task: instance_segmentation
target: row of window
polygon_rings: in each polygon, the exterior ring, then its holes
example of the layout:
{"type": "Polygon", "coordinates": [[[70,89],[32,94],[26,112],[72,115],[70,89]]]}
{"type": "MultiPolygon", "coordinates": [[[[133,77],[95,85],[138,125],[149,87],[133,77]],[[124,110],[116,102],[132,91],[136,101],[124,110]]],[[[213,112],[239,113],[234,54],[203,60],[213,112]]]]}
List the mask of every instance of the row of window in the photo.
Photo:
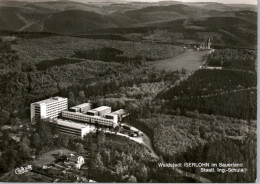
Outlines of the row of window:
{"type": "Polygon", "coordinates": [[[58,114],[63,110],[61,110],[57,111],[47,112],[46,115],[57,114],[58,114]]]}
{"type": "Polygon", "coordinates": [[[54,107],[50,107],[49,109],[49,107],[45,110],[50,111],[56,110],[63,109],[61,110],[67,109],[67,106],[56,106],[54,107]]]}
{"type": "Polygon", "coordinates": [[[82,132],[81,134],[81,129],[77,129],[69,127],[63,126],[64,125],[54,124],[50,123],[49,125],[51,126],[55,126],[59,134],[60,133],[74,136],[81,136],[82,132]]]}
{"type": "Polygon", "coordinates": [[[56,108],[52,110],[50,109],[47,110],[46,114],[47,116],[53,114],[59,115],[57,114],[64,110],[66,110],[66,107],[64,107],[59,109],[56,108]]]}
{"type": "Polygon", "coordinates": [[[55,105],[46,105],[47,108],[58,107],[63,106],[67,106],[67,104],[57,104],[55,105]]]}
{"type": "Polygon", "coordinates": [[[60,102],[58,103],[46,104],[46,107],[50,107],[60,105],[67,105],[69,103],[65,102],[60,102]]]}
{"type": "Polygon", "coordinates": [[[81,133],[81,129],[77,129],[69,127],[64,126],[62,125],[56,124],[56,128],[59,129],[61,129],[76,133],[81,133]]]}
{"type": "Polygon", "coordinates": [[[92,122],[92,123],[96,122],[100,124],[107,125],[111,126],[112,125],[115,123],[111,120],[98,118],[92,117],[86,117],[87,115],[71,114],[72,113],[62,112],[62,116],[68,118],[73,119],[80,120],[88,122],[92,122]]]}

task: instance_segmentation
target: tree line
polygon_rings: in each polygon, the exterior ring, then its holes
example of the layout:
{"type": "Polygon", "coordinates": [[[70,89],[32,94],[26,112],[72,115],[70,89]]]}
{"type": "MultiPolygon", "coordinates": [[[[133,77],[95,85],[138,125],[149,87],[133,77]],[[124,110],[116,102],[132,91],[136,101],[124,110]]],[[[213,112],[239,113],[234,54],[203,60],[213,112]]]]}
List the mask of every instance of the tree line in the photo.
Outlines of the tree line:
{"type": "Polygon", "coordinates": [[[209,66],[220,66],[225,68],[236,69],[251,71],[255,71],[256,69],[256,51],[252,50],[244,49],[231,49],[225,48],[227,49],[216,49],[213,53],[208,56],[207,61],[209,66]]]}

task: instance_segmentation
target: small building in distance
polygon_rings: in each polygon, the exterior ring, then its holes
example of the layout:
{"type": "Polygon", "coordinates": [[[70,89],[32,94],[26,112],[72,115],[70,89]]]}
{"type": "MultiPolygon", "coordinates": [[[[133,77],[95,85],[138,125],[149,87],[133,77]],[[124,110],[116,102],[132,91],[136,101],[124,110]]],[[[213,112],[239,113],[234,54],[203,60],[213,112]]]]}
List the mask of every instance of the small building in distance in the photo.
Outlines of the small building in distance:
{"type": "Polygon", "coordinates": [[[199,42],[192,42],[188,44],[187,44],[183,47],[186,48],[198,50],[211,50],[212,43],[210,38],[208,38],[207,41],[199,42]]]}
{"type": "Polygon", "coordinates": [[[35,103],[31,103],[30,107],[31,117],[31,122],[34,122],[41,119],[51,118],[57,118],[60,114],[63,111],[68,109],[68,100],[67,98],[59,97],[51,97],[51,98],[36,102],[35,103]]]}
{"type": "Polygon", "coordinates": [[[200,47],[197,47],[197,50],[210,50],[211,48],[211,41],[209,37],[206,43],[202,43],[198,46],[200,47]]]}
{"type": "Polygon", "coordinates": [[[75,164],[75,168],[80,169],[81,167],[85,162],[83,157],[81,156],[80,155],[77,159],[77,163],[75,164]]]}
{"type": "Polygon", "coordinates": [[[0,39],[1,41],[6,42],[12,42],[17,40],[17,37],[15,36],[1,36],[0,39]]]}

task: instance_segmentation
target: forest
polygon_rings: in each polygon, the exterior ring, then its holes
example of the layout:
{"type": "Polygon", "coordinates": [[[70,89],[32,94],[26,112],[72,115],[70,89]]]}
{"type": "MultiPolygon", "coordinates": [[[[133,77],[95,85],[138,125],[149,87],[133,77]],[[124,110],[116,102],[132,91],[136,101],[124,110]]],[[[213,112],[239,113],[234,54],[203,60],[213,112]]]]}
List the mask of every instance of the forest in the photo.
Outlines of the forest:
{"type": "Polygon", "coordinates": [[[186,162],[197,163],[201,162],[214,163],[222,162],[231,163],[243,163],[244,168],[248,169],[251,174],[245,173],[230,174],[226,173],[224,176],[217,173],[200,173],[199,169],[193,168],[181,168],[185,170],[207,178],[213,182],[243,182],[254,181],[256,174],[256,121],[252,121],[249,124],[248,121],[229,118],[221,116],[211,116],[196,112],[188,114],[190,117],[166,115],[160,114],[152,114],[151,117],[141,118],[136,121],[131,120],[134,126],[144,129],[146,134],[153,138],[152,140],[155,151],[163,158],[166,163],[182,163],[186,162]],[[246,155],[250,154],[250,160],[246,155]]]}
{"type": "Polygon", "coordinates": [[[98,164],[99,165],[98,172],[93,172],[90,176],[98,179],[98,181],[103,182],[115,181],[120,182],[130,182],[131,177],[131,182],[156,182],[161,181],[168,182],[174,180],[182,182],[188,181],[188,179],[169,169],[165,168],[162,169],[157,167],[157,161],[153,158],[152,158],[147,154],[147,150],[143,150],[144,148],[136,143],[134,143],[123,137],[116,137],[113,135],[106,135],[103,139],[103,143],[100,144],[101,141],[100,134],[102,135],[102,131],[96,136],[91,134],[86,137],[84,141],[84,146],[89,147],[94,156],[99,158],[96,163],[90,163],[94,166],[98,164]],[[110,168],[115,168],[115,172],[117,173],[116,178],[111,178],[111,171],[109,172],[110,168]],[[96,173],[101,173],[105,176],[102,180],[96,173]],[[126,174],[131,176],[126,180],[122,179],[126,174]]]}
{"type": "Polygon", "coordinates": [[[77,36],[78,37],[84,38],[95,39],[102,39],[115,40],[130,41],[129,39],[120,35],[114,34],[93,34],[85,35],[86,34],[77,36]]]}
{"type": "Polygon", "coordinates": [[[205,70],[201,69],[203,70],[198,70],[186,80],[180,83],[180,85],[175,87],[171,89],[165,93],[161,94],[161,97],[165,99],[174,99],[176,95],[176,97],[183,97],[200,96],[204,95],[217,93],[239,89],[244,89],[249,88],[256,87],[257,81],[256,74],[252,73],[248,73],[236,71],[218,70],[205,70]]]}
{"type": "Polygon", "coordinates": [[[136,56],[133,58],[128,57],[124,56],[124,52],[122,50],[111,48],[102,48],[100,49],[95,49],[84,51],[75,51],[75,54],[71,57],[76,58],[78,58],[85,59],[102,61],[107,62],[115,62],[123,64],[134,65],[144,65],[146,61],[151,61],[151,58],[148,58],[140,56],[136,56]]]}
{"type": "Polygon", "coordinates": [[[21,65],[19,58],[15,50],[12,49],[10,44],[3,42],[0,38],[0,70],[2,74],[4,74],[10,71],[15,71],[20,69],[21,65]]]}
{"type": "Polygon", "coordinates": [[[139,42],[125,41],[115,40],[95,39],[81,38],[77,37],[59,36],[49,36],[49,37],[34,39],[21,39],[17,41],[17,44],[12,44],[12,49],[16,50],[19,57],[19,60],[23,63],[29,63],[34,64],[40,62],[44,60],[53,60],[59,58],[68,58],[74,55],[75,52],[89,50],[105,48],[111,48],[118,49],[124,52],[125,57],[133,58],[137,56],[141,56],[153,60],[157,60],[170,58],[180,54],[184,52],[184,48],[179,46],[168,44],[156,44],[145,42],[139,42]]]}
{"type": "Polygon", "coordinates": [[[89,99],[97,99],[106,94],[112,93],[119,89],[119,87],[130,87],[136,84],[154,82],[159,82],[166,79],[174,81],[178,79],[178,75],[175,73],[160,72],[153,69],[144,69],[130,65],[123,65],[119,63],[114,63],[98,61],[92,61],[88,60],[78,63],[66,63],[67,60],[58,59],[59,62],[53,62],[49,65],[47,65],[51,62],[45,61],[36,65],[25,63],[24,62],[18,71],[13,71],[0,76],[1,80],[0,101],[1,107],[0,111],[1,117],[1,124],[9,124],[13,116],[25,117],[29,117],[29,104],[35,101],[41,100],[56,95],[68,97],[71,91],[76,95],[81,91],[85,93],[83,98],[79,98],[71,104],[77,104],[89,99]],[[128,70],[130,66],[132,70],[128,70]],[[44,70],[38,70],[40,69],[46,69],[44,70]]]}
{"type": "MultiPolygon", "coordinates": [[[[151,117],[143,118],[138,119],[134,124],[143,124],[147,127],[152,131],[154,147],[159,154],[163,155],[167,162],[171,160],[168,160],[172,158],[178,153],[185,153],[191,147],[195,147],[201,145],[203,145],[208,142],[213,142],[219,140],[226,137],[230,137],[243,136],[247,135],[247,122],[245,121],[228,118],[225,118],[221,116],[211,116],[195,113],[196,116],[190,117],[168,115],[158,114],[152,114],[151,117]]],[[[256,126],[254,123],[254,128],[256,126]]]]}
{"type": "Polygon", "coordinates": [[[254,50],[242,49],[216,49],[213,53],[208,56],[207,61],[207,62],[209,66],[221,66],[228,69],[236,69],[248,71],[255,71],[256,67],[256,53],[254,50]]]}
{"type": "Polygon", "coordinates": [[[248,107],[252,105],[252,112],[249,116],[254,119],[256,118],[256,83],[257,81],[255,73],[242,72],[238,71],[218,70],[198,70],[193,74],[186,80],[182,82],[178,85],[168,90],[162,92],[157,95],[157,98],[167,100],[167,109],[173,109],[179,108],[183,111],[187,110],[199,110],[199,112],[203,113],[228,116],[230,117],[246,119],[248,118],[248,107]],[[248,100],[250,95],[252,103],[250,104],[248,100]]]}
{"type": "MultiPolygon", "coordinates": [[[[100,134],[90,134],[83,140],[78,140],[63,136],[55,137],[55,130],[50,130],[42,124],[31,125],[29,118],[29,107],[30,103],[57,95],[69,98],[69,107],[88,101],[92,102],[94,107],[102,105],[110,106],[114,109],[125,108],[131,115],[125,122],[138,128],[147,134],[152,140],[153,148],[160,157],[160,161],[172,162],[185,160],[190,161],[212,159],[211,154],[214,147],[220,147],[219,155],[232,159],[231,153],[226,149],[230,146],[240,155],[247,155],[246,150],[241,145],[248,136],[248,121],[256,118],[256,72],[247,72],[222,70],[198,70],[193,73],[185,70],[170,72],[148,67],[147,62],[128,62],[129,58],[145,61],[169,58],[182,53],[183,49],[178,46],[164,44],[122,41],[116,40],[111,41],[100,39],[95,40],[84,38],[53,36],[46,34],[47,37],[23,39],[11,44],[1,42],[2,46],[7,49],[2,51],[4,61],[14,61],[16,70],[9,70],[8,62],[2,62],[5,73],[0,74],[0,125],[11,126],[11,130],[4,131],[0,136],[1,153],[0,162],[1,174],[30,160],[32,155],[39,156],[50,150],[58,148],[67,148],[82,153],[90,154],[93,162],[87,163],[91,166],[99,164],[98,168],[91,168],[90,172],[85,174],[100,182],[189,182],[193,181],[174,172],[170,169],[157,167],[158,161],[153,160],[147,150],[140,145],[122,137],[100,134]],[[194,152],[203,150],[202,158],[192,158],[194,152]],[[21,141],[17,142],[12,139],[13,135],[21,136],[21,141]],[[94,173],[102,173],[107,180],[101,178],[94,173]],[[24,125],[24,128],[17,130],[20,125],[24,125]],[[126,64],[119,60],[126,60],[126,64]]],[[[217,178],[213,175],[202,175],[212,181],[234,182],[249,181],[255,176],[253,170],[251,176],[229,176],[217,178]]],[[[239,155],[239,162],[248,163],[248,158],[239,155]]],[[[253,120],[252,133],[254,139],[256,126],[253,120]]],[[[255,154],[252,149],[251,160],[255,163],[255,154]]],[[[237,63],[235,68],[239,68],[242,63],[237,63]]],[[[47,173],[56,177],[58,173],[47,173]]],[[[199,172],[192,170],[186,170],[197,174],[199,172]]],[[[252,51],[248,52],[247,60],[250,56],[252,51]]]]}
{"type": "Polygon", "coordinates": [[[251,90],[239,91],[235,93],[232,93],[220,94],[212,96],[205,97],[185,98],[181,98],[173,101],[169,101],[167,105],[168,109],[173,109],[180,108],[180,111],[183,112],[186,110],[192,110],[197,109],[200,113],[204,113],[212,115],[222,115],[235,118],[247,119],[249,115],[252,119],[256,119],[257,105],[255,99],[257,99],[257,92],[255,88],[251,90]],[[252,106],[250,114],[249,111],[249,107],[252,106]],[[251,99],[248,97],[251,96],[251,99]]]}
{"type": "Polygon", "coordinates": [[[233,181],[240,182],[255,182],[256,174],[256,151],[255,143],[256,145],[256,140],[255,136],[247,136],[243,142],[234,139],[226,138],[205,144],[204,146],[201,145],[194,148],[189,149],[187,152],[179,154],[175,159],[181,162],[186,162],[207,163],[205,162],[214,163],[244,163],[242,168],[246,169],[246,172],[240,173],[209,173],[200,173],[199,169],[193,168],[191,172],[197,173],[199,175],[208,178],[210,178],[212,182],[235,182],[233,181]]]}
{"type": "Polygon", "coordinates": [[[54,66],[58,66],[70,64],[75,64],[83,61],[81,60],[66,58],[58,58],[60,59],[51,60],[41,61],[41,62],[36,64],[35,67],[36,65],[37,70],[45,70],[49,68],[54,66]]]}
{"type": "MultiPolygon", "coordinates": [[[[46,126],[46,122],[37,122],[28,135],[25,129],[20,142],[16,142],[12,140],[8,131],[5,131],[1,137],[0,135],[0,144],[5,148],[0,159],[0,174],[7,172],[22,164],[31,160],[31,156],[34,155],[40,156],[50,150],[64,148],[74,150],[82,155],[86,155],[86,165],[90,168],[86,171],[81,171],[81,176],[85,176],[99,182],[156,182],[160,181],[169,182],[173,181],[186,182],[191,180],[185,177],[184,177],[168,168],[157,168],[157,161],[149,155],[148,151],[141,145],[126,138],[113,135],[106,135],[101,131],[95,134],[89,134],[83,139],[85,140],[71,138],[65,135],[55,136],[56,132],[54,127],[52,128],[46,126]],[[100,177],[101,174],[104,177],[100,177]]],[[[61,177],[60,173],[56,172],[53,170],[42,170],[40,164],[33,164],[33,172],[35,172],[61,179],[61,181],[75,181],[75,176],[66,175],[61,177]]]]}

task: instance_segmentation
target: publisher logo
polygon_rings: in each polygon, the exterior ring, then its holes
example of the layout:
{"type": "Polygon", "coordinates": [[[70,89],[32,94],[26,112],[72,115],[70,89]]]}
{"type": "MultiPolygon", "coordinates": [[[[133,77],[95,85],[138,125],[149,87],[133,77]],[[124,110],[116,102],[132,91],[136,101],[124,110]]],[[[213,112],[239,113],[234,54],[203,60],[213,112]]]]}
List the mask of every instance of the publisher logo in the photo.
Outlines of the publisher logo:
{"type": "Polygon", "coordinates": [[[32,166],[30,165],[29,165],[25,167],[16,168],[15,170],[15,174],[20,175],[25,173],[31,170],[32,170],[32,166]]]}

